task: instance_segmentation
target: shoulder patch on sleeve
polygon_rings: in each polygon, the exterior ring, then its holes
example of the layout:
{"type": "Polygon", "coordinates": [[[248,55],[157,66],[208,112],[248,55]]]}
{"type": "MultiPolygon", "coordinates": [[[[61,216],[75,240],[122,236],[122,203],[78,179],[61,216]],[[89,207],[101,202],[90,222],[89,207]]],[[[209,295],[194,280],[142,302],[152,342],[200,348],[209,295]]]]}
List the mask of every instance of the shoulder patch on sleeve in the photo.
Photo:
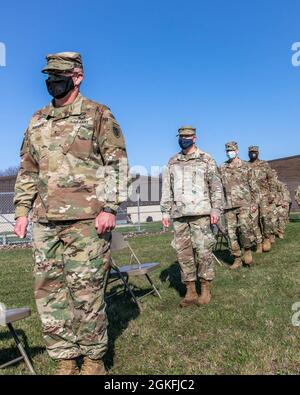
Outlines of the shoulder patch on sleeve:
{"type": "Polygon", "coordinates": [[[120,138],[121,134],[120,128],[118,128],[115,124],[113,127],[113,132],[116,138],[120,138]]]}

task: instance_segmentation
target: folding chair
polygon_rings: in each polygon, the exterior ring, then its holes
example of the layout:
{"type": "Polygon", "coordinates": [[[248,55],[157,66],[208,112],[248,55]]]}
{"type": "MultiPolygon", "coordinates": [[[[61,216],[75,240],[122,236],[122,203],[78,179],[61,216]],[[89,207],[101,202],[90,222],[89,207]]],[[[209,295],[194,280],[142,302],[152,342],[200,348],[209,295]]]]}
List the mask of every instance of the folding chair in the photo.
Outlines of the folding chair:
{"type": "Polygon", "coordinates": [[[217,258],[216,253],[217,252],[222,250],[224,242],[229,246],[229,242],[225,229],[219,224],[214,226],[215,233],[217,242],[214,248],[213,254],[215,259],[220,266],[223,266],[219,259],[217,258]]]}
{"type": "MultiPolygon", "coordinates": [[[[141,263],[137,256],[128,242],[124,238],[124,236],[120,233],[116,232],[112,234],[111,247],[111,252],[115,252],[124,250],[128,248],[131,254],[129,264],[119,267],[115,260],[110,256],[111,267],[107,274],[107,277],[105,283],[105,292],[108,286],[108,285],[120,280],[124,283],[124,292],[128,291],[133,300],[141,310],[140,301],[148,295],[155,294],[161,299],[161,295],[150,277],[149,273],[157,268],[161,264],[157,262],[151,263],[141,263]],[[151,291],[142,296],[138,298],[134,293],[132,288],[129,283],[130,277],[140,277],[144,275],[152,287],[151,291]],[[133,261],[137,262],[134,265],[133,261]]],[[[119,293],[115,292],[114,294],[109,296],[107,299],[109,299],[119,293]]]]}
{"type": "Polygon", "coordinates": [[[1,320],[0,325],[4,326],[5,325],[7,326],[21,354],[21,356],[4,364],[0,366],[0,370],[17,363],[20,361],[24,360],[27,367],[32,375],[37,375],[26,352],[16,332],[13,327],[12,323],[28,318],[31,314],[30,308],[20,308],[16,309],[4,310],[1,314],[1,320]]]}

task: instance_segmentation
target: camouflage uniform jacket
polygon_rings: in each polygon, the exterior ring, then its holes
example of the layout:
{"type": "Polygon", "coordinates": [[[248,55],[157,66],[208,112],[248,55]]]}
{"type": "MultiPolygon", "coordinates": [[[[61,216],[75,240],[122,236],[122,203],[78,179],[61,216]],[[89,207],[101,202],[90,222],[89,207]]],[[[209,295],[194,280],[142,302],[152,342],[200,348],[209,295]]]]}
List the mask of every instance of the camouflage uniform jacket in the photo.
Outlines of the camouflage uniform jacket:
{"type": "Polygon", "coordinates": [[[171,217],[175,219],[188,216],[195,216],[210,215],[214,210],[218,215],[223,209],[224,199],[222,186],[219,172],[215,161],[210,155],[198,149],[192,154],[186,155],[180,153],[171,158],[164,173],[161,206],[161,210],[165,218],[171,217]]]}
{"type": "Polygon", "coordinates": [[[33,220],[43,222],[89,219],[94,218],[100,213],[103,207],[108,207],[114,210],[127,198],[127,187],[122,188],[124,193],[120,193],[120,183],[128,173],[127,157],[123,135],[121,130],[109,108],[92,101],[79,94],[74,103],[65,107],[55,108],[52,103],[35,113],[26,131],[21,150],[21,165],[16,182],[14,203],[16,208],[16,218],[27,215],[33,207],[33,220]],[[121,178],[120,167],[125,173],[121,178]]]}
{"type": "Polygon", "coordinates": [[[268,198],[275,199],[276,195],[276,182],[272,170],[270,166],[266,161],[256,160],[255,162],[249,163],[253,171],[254,179],[256,184],[259,191],[259,200],[268,198]]]}
{"type": "Polygon", "coordinates": [[[236,162],[232,162],[228,161],[224,163],[220,166],[220,170],[224,191],[226,202],[226,209],[230,209],[242,207],[249,207],[257,204],[258,195],[258,191],[253,179],[253,175],[252,170],[248,163],[241,160],[236,162]]]}
{"type": "Polygon", "coordinates": [[[295,199],[298,205],[300,206],[300,185],[295,192],[295,199]]]}

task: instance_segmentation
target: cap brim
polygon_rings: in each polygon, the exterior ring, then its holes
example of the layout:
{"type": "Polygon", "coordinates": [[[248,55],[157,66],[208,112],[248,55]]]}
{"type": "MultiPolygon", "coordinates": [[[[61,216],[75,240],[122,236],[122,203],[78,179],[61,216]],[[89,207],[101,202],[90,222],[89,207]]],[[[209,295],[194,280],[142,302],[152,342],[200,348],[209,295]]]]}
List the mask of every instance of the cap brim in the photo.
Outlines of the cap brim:
{"type": "Polygon", "coordinates": [[[73,67],[71,68],[67,66],[65,67],[60,66],[59,68],[54,66],[49,66],[51,65],[47,66],[43,69],[42,68],[42,73],[46,74],[50,72],[64,72],[73,71],[74,68],[73,67]]]}

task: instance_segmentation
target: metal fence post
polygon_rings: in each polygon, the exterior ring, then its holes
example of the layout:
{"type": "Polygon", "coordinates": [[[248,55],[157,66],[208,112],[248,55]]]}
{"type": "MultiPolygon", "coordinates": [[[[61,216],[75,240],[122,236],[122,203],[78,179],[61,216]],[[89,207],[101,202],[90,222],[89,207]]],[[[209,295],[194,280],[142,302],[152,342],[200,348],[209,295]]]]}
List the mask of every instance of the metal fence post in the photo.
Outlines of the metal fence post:
{"type": "Polygon", "coordinates": [[[137,189],[137,199],[138,215],[138,231],[140,234],[141,230],[141,225],[140,208],[140,186],[138,186],[137,189]]]}

